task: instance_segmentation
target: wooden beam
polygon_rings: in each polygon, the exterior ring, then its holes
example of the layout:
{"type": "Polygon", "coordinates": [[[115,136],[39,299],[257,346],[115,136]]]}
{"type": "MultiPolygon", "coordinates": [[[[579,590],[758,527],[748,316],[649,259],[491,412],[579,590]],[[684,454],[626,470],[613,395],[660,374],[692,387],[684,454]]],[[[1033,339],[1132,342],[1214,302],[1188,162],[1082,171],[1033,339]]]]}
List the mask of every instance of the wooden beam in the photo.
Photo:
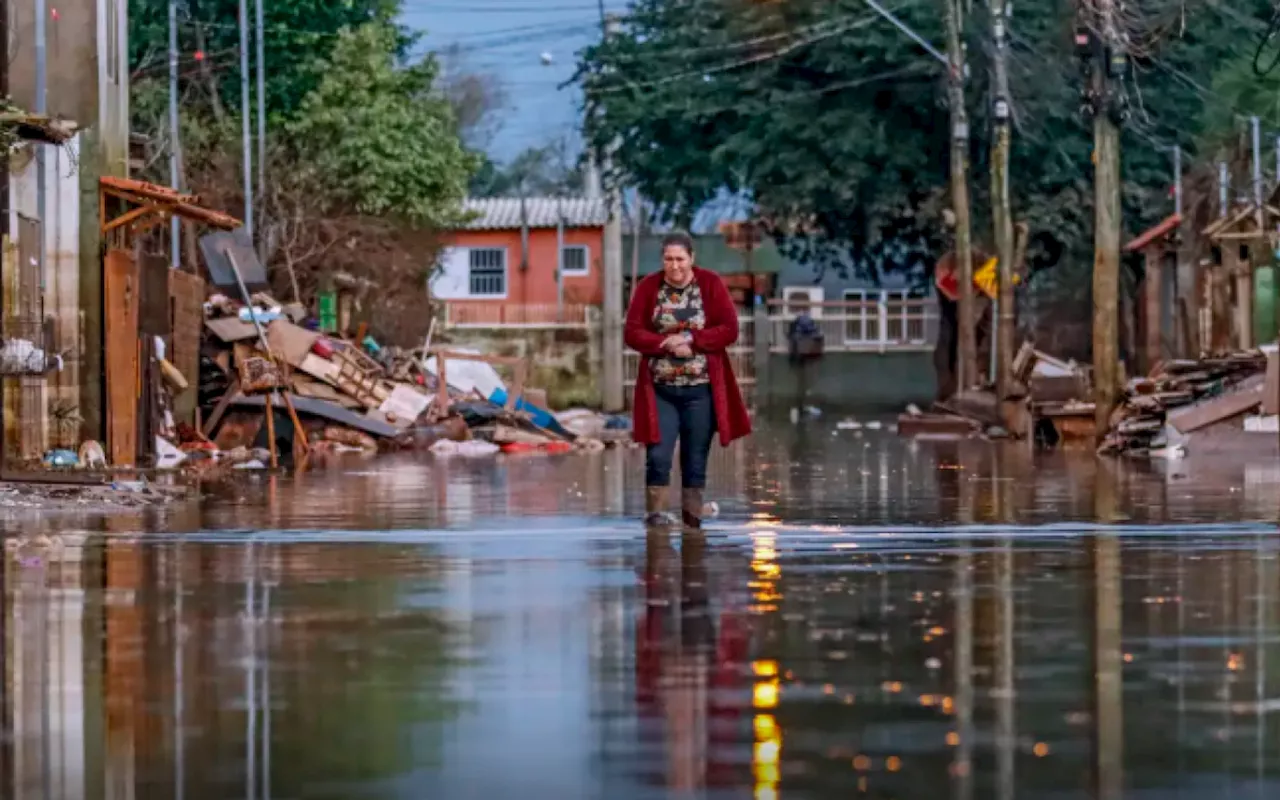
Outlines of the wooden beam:
{"type": "Polygon", "coordinates": [[[164,213],[168,207],[152,204],[148,204],[131,210],[111,220],[103,227],[102,231],[104,234],[124,226],[129,225],[152,213],[164,213]]]}

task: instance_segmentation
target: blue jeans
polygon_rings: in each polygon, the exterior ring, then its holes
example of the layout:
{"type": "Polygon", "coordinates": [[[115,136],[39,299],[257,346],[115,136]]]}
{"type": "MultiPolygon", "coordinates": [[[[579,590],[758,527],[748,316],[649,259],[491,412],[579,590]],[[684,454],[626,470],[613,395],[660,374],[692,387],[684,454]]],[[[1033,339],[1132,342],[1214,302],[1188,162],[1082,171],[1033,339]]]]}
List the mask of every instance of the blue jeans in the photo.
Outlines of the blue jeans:
{"type": "Polygon", "coordinates": [[[682,482],[684,489],[703,489],[706,485],[709,453],[717,429],[712,391],[710,385],[682,386],[655,384],[654,388],[660,429],[660,442],[647,447],[646,472],[646,487],[664,487],[669,485],[677,441],[680,445],[682,482]]]}

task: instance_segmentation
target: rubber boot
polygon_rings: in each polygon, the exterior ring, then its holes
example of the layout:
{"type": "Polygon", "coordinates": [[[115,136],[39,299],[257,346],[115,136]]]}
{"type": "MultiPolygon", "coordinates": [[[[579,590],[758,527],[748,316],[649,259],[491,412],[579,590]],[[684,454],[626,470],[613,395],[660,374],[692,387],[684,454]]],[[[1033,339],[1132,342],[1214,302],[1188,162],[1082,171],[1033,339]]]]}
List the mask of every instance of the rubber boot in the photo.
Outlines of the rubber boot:
{"type": "Polygon", "coordinates": [[[645,525],[652,526],[670,525],[671,519],[667,512],[667,499],[668,489],[664,486],[652,486],[645,489],[645,525]]]}
{"type": "Polygon", "coordinates": [[[691,489],[687,488],[682,490],[682,522],[685,527],[696,529],[701,528],[704,511],[703,500],[704,489],[691,489]]]}

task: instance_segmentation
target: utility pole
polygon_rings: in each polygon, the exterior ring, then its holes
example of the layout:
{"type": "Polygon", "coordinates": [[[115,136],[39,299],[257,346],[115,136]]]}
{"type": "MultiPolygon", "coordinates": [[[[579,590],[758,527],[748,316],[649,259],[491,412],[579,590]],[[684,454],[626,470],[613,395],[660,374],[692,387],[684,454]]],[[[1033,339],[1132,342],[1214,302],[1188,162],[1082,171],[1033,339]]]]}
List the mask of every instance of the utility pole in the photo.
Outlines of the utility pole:
{"type": "Polygon", "coordinates": [[[244,200],[244,226],[251,240],[254,233],[253,204],[252,157],[251,141],[249,47],[249,26],[247,0],[239,0],[241,92],[243,184],[244,200]]]}
{"type": "Polygon", "coordinates": [[[1106,435],[1119,388],[1118,319],[1118,300],[1121,241],[1120,124],[1125,113],[1122,89],[1127,57],[1116,29],[1114,0],[1096,0],[1097,16],[1096,29],[1101,34],[1100,62],[1093,70],[1089,99],[1094,123],[1095,209],[1095,257],[1093,275],[1093,347],[1095,421],[1098,438],[1106,435]]]}
{"type": "Polygon", "coordinates": [[[1183,295],[1185,287],[1194,286],[1194,281],[1186,282],[1183,275],[1186,260],[1184,249],[1186,237],[1183,233],[1186,224],[1183,218],[1183,178],[1182,151],[1179,145],[1173,145],[1174,203],[1175,214],[1179,220],[1179,237],[1173,276],[1173,283],[1170,300],[1172,304],[1172,318],[1174,322],[1174,339],[1176,343],[1175,352],[1184,357],[1188,357],[1192,351],[1192,342],[1188,340],[1190,331],[1186,330],[1180,322],[1184,310],[1189,310],[1183,295]]]}
{"type": "Polygon", "coordinates": [[[995,242],[998,260],[998,325],[995,338],[997,344],[997,396],[1003,401],[1010,394],[1012,378],[1012,361],[1015,349],[1016,321],[1013,280],[1014,270],[1014,238],[1008,172],[1011,146],[1010,101],[1007,66],[1007,29],[1010,7],[1006,0],[991,0],[990,8],[993,40],[993,77],[995,134],[992,145],[991,185],[995,242]]]}
{"type": "MultiPolygon", "coordinates": [[[[169,39],[169,87],[170,169],[171,187],[176,191],[180,191],[180,154],[178,92],[178,45],[177,0],[169,0],[168,7],[169,39]]],[[[180,220],[175,214],[171,219],[170,227],[171,249],[170,268],[177,269],[180,265],[180,220]]]]}
{"type": "Polygon", "coordinates": [[[955,220],[955,254],[959,295],[957,388],[962,391],[971,387],[978,380],[973,284],[970,207],[967,179],[969,140],[969,129],[965,105],[964,84],[966,75],[965,58],[961,42],[960,10],[957,5],[958,0],[944,0],[946,16],[948,63],[948,96],[951,136],[950,171],[952,203],[955,220]]]}
{"type": "MultiPolygon", "coordinates": [[[[256,75],[258,180],[257,189],[260,198],[265,198],[266,187],[265,180],[266,175],[265,142],[266,123],[265,110],[265,60],[263,0],[255,0],[255,9],[256,27],[255,31],[257,71],[256,75]]],[[[259,225],[259,238],[258,251],[259,259],[265,266],[266,256],[266,230],[265,225],[259,225]]],[[[264,207],[259,207],[259,213],[264,212],[264,207]]]]}
{"type": "MultiPolygon", "coordinates": [[[[603,242],[603,341],[602,400],[605,412],[619,412],[625,407],[624,392],[623,306],[621,193],[612,166],[612,156],[619,144],[616,139],[603,155],[602,174],[606,183],[606,200],[608,213],[603,242]]],[[[611,35],[617,26],[617,19],[609,18],[605,25],[605,36],[611,35]]]]}
{"type": "MultiPolygon", "coordinates": [[[[47,114],[47,31],[46,20],[48,12],[45,0],[35,0],[35,113],[41,115],[47,114]]],[[[40,234],[38,246],[39,260],[40,290],[42,299],[45,287],[47,233],[50,223],[48,211],[46,179],[47,169],[46,144],[36,144],[35,149],[37,172],[37,212],[40,218],[40,234]]]]}
{"type": "Polygon", "coordinates": [[[1256,115],[1250,119],[1251,128],[1253,197],[1258,238],[1249,244],[1249,260],[1237,260],[1236,285],[1238,336],[1237,347],[1242,350],[1252,349],[1254,342],[1253,320],[1254,300],[1254,266],[1259,260],[1259,250],[1266,246],[1265,220],[1266,216],[1264,208],[1261,155],[1260,120],[1256,115]]]}
{"type": "Polygon", "coordinates": [[[563,199],[561,193],[557,190],[556,205],[557,218],[556,237],[557,254],[556,259],[557,320],[563,323],[564,305],[564,267],[565,229],[563,207],[563,199]]]}

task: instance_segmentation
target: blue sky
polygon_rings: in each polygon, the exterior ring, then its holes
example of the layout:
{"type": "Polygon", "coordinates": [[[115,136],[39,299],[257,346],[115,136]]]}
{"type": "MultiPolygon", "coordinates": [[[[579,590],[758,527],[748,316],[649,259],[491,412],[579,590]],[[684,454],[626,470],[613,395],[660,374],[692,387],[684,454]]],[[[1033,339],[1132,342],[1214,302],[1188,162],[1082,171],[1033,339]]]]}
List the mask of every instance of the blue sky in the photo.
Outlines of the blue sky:
{"type": "MultiPolygon", "coordinates": [[[[489,147],[491,157],[504,162],[528,146],[539,146],[566,136],[576,140],[578,105],[579,98],[573,89],[557,90],[557,86],[572,76],[578,50],[601,37],[598,0],[404,0],[402,20],[406,25],[425,34],[423,45],[437,51],[455,43],[465,50],[464,68],[494,74],[506,88],[507,101],[501,124],[489,147]],[[548,52],[554,59],[549,67],[541,64],[541,55],[548,52]]],[[[607,13],[624,11],[625,0],[604,0],[607,13]]]]}

